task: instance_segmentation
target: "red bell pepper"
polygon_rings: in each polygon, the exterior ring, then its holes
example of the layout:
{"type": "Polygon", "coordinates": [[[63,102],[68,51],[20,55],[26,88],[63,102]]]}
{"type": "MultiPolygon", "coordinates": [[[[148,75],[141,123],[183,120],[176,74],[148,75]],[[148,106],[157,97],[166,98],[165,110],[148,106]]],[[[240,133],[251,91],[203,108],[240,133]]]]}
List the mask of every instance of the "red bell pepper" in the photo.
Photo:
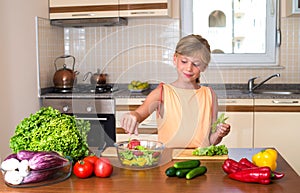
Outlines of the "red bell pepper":
{"type": "Polygon", "coordinates": [[[237,172],[243,169],[248,168],[248,167],[232,159],[229,158],[225,160],[222,166],[222,168],[224,171],[225,172],[228,174],[232,173],[237,172]]]}
{"type": "Polygon", "coordinates": [[[229,178],[243,182],[254,183],[266,184],[270,184],[271,182],[271,175],[272,173],[270,168],[268,167],[258,167],[256,168],[249,168],[238,171],[234,173],[228,174],[229,178]]]}
{"type": "Polygon", "coordinates": [[[251,161],[246,158],[241,158],[239,162],[239,163],[248,167],[248,168],[257,167],[259,166],[257,166],[251,162],[251,161]]]}
{"type": "MultiPolygon", "coordinates": [[[[241,164],[248,167],[249,168],[256,168],[259,166],[257,166],[250,161],[246,158],[242,158],[239,162],[241,164]]],[[[271,178],[275,180],[280,179],[284,177],[284,173],[280,173],[278,172],[272,171],[272,176],[271,178]]]]}

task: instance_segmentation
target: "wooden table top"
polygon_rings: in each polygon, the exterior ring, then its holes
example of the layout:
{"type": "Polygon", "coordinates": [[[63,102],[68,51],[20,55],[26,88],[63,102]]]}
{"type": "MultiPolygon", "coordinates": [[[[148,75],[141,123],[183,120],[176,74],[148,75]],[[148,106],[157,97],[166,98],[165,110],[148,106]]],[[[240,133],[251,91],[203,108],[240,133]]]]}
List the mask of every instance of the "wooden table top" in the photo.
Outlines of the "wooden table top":
{"type": "MultiPolygon", "coordinates": [[[[252,183],[245,183],[229,179],[223,171],[221,167],[223,161],[219,160],[205,160],[201,161],[201,165],[205,165],[208,170],[206,174],[195,178],[191,180],[187,180],[183,178],[171,177],[167,177],[165,174],[165,170],[179,160],[170,160],[167,156],[162,159],[165,160],[164,165],[154,168],[146,170],[131,170],[120,168],[115,165],[113,173],[109,178],[101,178],[93,177],[85,179],[80,179],[73,175],[68,179],[59,183],[46,186],[31,188],[13,188],[9,187],[4,184],[3,176],[0,177],[0,192],[27,193],[34,193],[75,192],[73,193],[82,192],[82,193],[101,192],[105,193],[114,192],[130,193],[137,192],[148,193],[162,192],[167,193],[186,192],[191,193],[195,192],[218,193],[238,193],[242,192],[261,193],[298,193],[299,191],[300,178],[296,173],[279,154],[277,165],[277,171],[285,173],[285,177],[268,185],[264,185],[252,183]]],[[[229,149],[229,157],[237,160],[243,157],[249,157],[260,149],[250,149],[240,148],[238,149],[229,149]]],[[[117,158],[110,158],[114,164],[117,158]]]]}

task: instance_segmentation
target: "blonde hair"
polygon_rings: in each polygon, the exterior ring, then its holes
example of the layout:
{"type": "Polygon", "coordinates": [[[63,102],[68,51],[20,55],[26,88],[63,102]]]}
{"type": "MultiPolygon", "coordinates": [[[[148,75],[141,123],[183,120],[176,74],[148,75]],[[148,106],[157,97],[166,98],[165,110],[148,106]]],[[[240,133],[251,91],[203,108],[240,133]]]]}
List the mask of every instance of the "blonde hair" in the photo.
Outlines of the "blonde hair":
{"type": "Polygon", "coordinates": [[[204,70],[208,65],[211,59],[211,53],[210,46],[207,40],[201,36],[199,35],[197,35],[191,34],[180,39],[178,43],[177,44],[175,52],[176,53],[190,57],[199,58],[201,62],[202,62],[204,66],[201,65],[201,69],[204,70]]]}

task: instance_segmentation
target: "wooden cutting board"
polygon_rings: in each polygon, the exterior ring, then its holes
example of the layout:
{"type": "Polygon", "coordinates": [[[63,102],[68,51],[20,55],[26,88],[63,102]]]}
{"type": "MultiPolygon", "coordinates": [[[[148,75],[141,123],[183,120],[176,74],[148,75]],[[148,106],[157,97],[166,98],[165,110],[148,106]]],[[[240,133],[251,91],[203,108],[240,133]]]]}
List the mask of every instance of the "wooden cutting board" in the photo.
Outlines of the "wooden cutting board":
{"type": "Polygon", "coordinates": [[[226,160],[228,157],[228,155],[223,155],[207,156],[198,156],[192,155],[192,151],[193,153],[194,149],[174,149],[172,153],[172,158],[175,159],[183,159],[196,160],[194,159],[203,160],[226,160]]]}
{"type": "Polygon", "coordinates": [[[101,154],[101,156],[106,157],[117,157],[117,151],[116,147],[107,147],[101,154]]]}

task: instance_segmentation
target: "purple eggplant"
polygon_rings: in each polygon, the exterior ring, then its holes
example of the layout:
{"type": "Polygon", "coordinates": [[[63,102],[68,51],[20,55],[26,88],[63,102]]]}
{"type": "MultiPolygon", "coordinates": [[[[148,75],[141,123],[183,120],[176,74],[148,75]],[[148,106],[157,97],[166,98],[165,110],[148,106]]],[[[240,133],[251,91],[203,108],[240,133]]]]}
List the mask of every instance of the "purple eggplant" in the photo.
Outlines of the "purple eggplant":
{"type": "Polygon", "coordinates": [[[17,153],[17,158],[20,160],[28,160],[32,158],[35,154],[40,153],[46,153],[56,155],[60,156],[59,155],[57,152],[53,151],[34,151],[26,150],[22,150],[17,153]]]}
{"type": "Polygon", "coordinates": [[[8,155],[3,161],[13,158],[18,159],[17,156],[17,154],[15,153],[11,153],[13,154],[8,155]]]}
{"type": "Polygon", "coordinates": [[[31,170],[42,170],[46,169],[60,166],[69,161],[65,158],[52,152],[40,152],[35,154],[34,154],[32,158],[30,159],[29,160],[29,166],[31,170]]]}
{"type": "Polygon", "coordinates": [[[22,150],[17,153],[17,158],[20,160],[28,160],[33,157],[33,155],[37,152],[35,151],[26,150],[22,150]]]}
{"type": "Polygon", "coordinates": [[[35,183],[43,181],[52,177],[52,175],[54,175],[56,171],[54,170],[50,170],[48,171],[31,171],[29,175],[25,177],[24,177],[22,182],[23,184],[30,183],[35,183]]]}

